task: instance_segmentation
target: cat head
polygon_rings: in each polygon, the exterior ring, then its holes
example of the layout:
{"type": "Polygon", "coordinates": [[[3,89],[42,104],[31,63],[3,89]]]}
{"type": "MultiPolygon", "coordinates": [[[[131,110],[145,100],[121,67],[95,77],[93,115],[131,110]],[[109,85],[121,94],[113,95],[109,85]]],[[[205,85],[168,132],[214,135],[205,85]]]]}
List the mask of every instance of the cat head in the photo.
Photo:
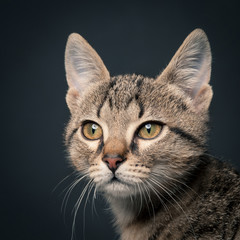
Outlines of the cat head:
{"type": "Polygon", "coordinates": [[[79,35],[74,33],[69,36],[66,47],[65,58],[66,75],[69,88],[66,98],[67,104],[71,113],[71,118],[66,129],[65,139],[71,161],[76,169],[87,176],[95,183],[97,188],[112,197],[123,198],[132,195],[137,195],[148,186],[149,192],[171,183],[175,184],[179,179],[183,179],[197,166],[199,157],[205,152],[206,136],[208,117],[208,109],[212,96],[212,90],[209,84],[211,69],[211,53],[208,40],[204,32],[200,29],[196,29],[187,37],[163,72],[155,79],[133,74],[129,75],[123,75],[111,77],[102,60],[91,46],[79,35]]]}

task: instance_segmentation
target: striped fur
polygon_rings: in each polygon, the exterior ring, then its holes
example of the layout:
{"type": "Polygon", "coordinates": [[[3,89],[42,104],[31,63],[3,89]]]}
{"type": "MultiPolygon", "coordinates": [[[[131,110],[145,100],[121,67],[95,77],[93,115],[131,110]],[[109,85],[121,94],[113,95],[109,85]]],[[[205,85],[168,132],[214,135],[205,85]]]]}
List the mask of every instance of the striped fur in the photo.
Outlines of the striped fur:
{"type": "Polygon", "coordinates": [[[65,63],[69,88],[66,99],[71,113],[71,118],[66,129],[65,138],[70,160],[75,169],[84,175],[91,189],[94,187],[105,196],[111,207],[115,218],[115,224],[121,235],[121,240],[200,239],[240,239],[239,225],[240,221],[240,179],[238,174],[227,165],[216,160],[207,154],[208,109],[212,96],[212,90],[209,84],[211,69],[211,51],[206,35],[202,30],[198,29],[190,34],[183,43],[165,70],[155,79],[133,74],[110,77],[108,72],[101,59],[85,40],[77,34],[70,35],[67,45],[65,63]],[[137,134],[139,127],[148,122],[155,122],[161,124],[162,130],[158,136],[149,140],[139,138],[137,134]],[[85,121],[92,121],[100,125],[103,131],[102,138],[90,141],[83,137],[82,128],[85,121]],[[124,160],[114,173],[108,167],[102,158],[109,153],[122,156],[124,160]]]}

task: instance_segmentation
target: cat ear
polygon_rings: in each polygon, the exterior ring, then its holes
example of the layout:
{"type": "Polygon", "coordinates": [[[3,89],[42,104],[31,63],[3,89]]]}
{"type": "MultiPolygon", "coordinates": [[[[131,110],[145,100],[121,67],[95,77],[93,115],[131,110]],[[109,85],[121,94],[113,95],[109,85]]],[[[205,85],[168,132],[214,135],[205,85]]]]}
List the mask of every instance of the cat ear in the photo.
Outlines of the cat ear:
{"type": "Polygon", "coordinates": [[[72,33],[69,37],[66,45],[65,56],[65,65],[67,82],[69,87],[69,90],[66,97],[67,103],[70,109],[73,107],[75,99],[80,96],[83,96],[86,91],[91,85],[100,81],[106,81],[110,79],[110,75],[101,59],[94,49],[89,45],[85,39],[76,33],[72,33]]]}
{"type": "Polygon", "coordinates": [[[207,110],[211,101],[212,95],[212,90],[209,84],[211,71],[211,52],[209,43],[206,35],[203,30],[197,29],[188,35],[188,36],[175,54],[167,67],[160,76],[159,78],[164,79],[170,83],[174,84],[181,88],[185,93],[192,101],[193,110],[196,111],[207,110]]]}

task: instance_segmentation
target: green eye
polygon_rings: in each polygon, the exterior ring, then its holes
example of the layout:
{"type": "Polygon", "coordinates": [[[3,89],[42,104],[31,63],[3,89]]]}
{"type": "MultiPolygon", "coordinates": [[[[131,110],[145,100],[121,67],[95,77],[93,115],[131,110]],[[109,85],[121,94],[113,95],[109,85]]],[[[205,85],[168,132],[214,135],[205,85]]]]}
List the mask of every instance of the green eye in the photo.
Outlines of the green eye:
{"type": "Polygon", "coordinates": [[[154,138],[161,132],[162,126],[162,125],[155,123],[149,122],[151,123],[146,123],[143,127],[142,126],[138,132],[138,136],[144,139],[150,139],[154,138]]]}
{"type": "Polygon", "coordinates": [[[84,136],[88,139],[92,140],[96,140],[102,137],[103,134],[102,129],[97,123],[91,122],[87,122],[89,123],[85,123],[82,128],[82,132],[84,136]]]}

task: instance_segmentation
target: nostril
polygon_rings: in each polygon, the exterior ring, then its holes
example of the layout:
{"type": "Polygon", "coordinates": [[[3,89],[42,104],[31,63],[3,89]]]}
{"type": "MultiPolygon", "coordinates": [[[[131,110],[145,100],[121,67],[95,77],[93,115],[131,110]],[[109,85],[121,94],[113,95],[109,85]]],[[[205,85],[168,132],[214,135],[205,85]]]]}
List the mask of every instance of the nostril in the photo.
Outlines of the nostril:
{"type": "Polygon", "coordinates": [[[109,154],[105,155],[102,159],[107,165],[110,170],[114,172],[124,160],[122,156],[118,155],[107,155],[109,154]]]}
{"type": "Polygon", "coordinates": [[[119,166],[122,161],[123,160],[119,159],[107,158],[109,159],[105,159],[105,162],[108,164],[109,168],[114,168],[115,169],[119,166]]]}

